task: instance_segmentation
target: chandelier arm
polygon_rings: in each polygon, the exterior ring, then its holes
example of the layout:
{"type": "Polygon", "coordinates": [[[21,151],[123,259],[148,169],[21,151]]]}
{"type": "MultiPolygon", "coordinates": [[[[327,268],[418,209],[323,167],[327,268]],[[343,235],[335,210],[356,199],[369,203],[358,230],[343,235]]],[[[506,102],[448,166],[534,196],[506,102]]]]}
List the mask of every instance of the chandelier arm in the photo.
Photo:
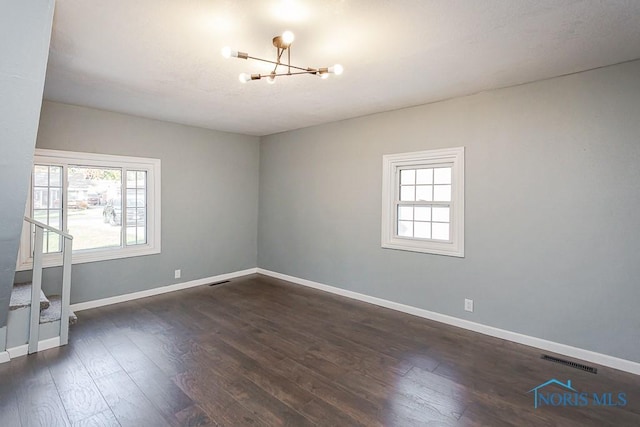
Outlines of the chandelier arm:
{"type": "MultiPolygon", "coordinates": [[[[281,65],[281,63],[275,61],[259,58],[251,56],[248,55],[247,58],[255,60],[273,64],[277,65],[281,65]]],[[[295,69],[304,71],[308,71],[308,69],[292,65],[289,65],[289,67],[295,69]]]]}
{"type": "Polygon", "coordinates": [[[287,73],[283,73],[264,75],[261,74],[260,77],[269,77],[288,76],[293,75],[312,74],[317,74],[317,71],[307,70],[306,71],[302,71],[287,73]]]}
{"type": "Polygon", "coordinates": [[[276,63],[274,68],[272,72],[272,74],[276,73],[279,65],[281,65],[281,58],[283,51],[282,49],[276,46],[277,53],[276,56],[276,63]]]}

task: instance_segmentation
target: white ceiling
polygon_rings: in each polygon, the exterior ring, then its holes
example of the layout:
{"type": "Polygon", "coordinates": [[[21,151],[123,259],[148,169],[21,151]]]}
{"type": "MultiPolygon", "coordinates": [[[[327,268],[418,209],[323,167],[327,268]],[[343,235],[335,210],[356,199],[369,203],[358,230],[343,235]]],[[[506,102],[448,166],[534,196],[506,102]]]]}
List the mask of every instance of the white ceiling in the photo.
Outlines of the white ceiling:
{"type": "Polygon", "coordinates": [[[253,0],[57,0],[45,90],[46,99],[237,133],[263,135],[440,100],[561,75],[640,58],[640,0],[625,0],[253,0]],[[279,78],[274,86],[262,80],[243,84],[238,81],[239,72],[268,72],[261,63],[233,58],[224,60],[219,49],[227,45],[251,55],[271,59],[276,55],[270,39],[288,28],[297,35],[291,50],[293,65],[318,67],[341,63],[345,74],[325,80],[309,75],[279,78]]]}

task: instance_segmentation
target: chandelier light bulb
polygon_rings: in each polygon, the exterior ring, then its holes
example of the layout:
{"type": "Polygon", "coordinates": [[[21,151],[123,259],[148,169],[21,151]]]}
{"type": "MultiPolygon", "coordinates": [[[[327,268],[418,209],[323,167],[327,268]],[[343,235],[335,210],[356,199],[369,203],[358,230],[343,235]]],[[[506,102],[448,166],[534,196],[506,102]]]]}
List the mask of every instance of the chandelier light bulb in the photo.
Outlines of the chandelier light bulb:
{"type": "Polygon", "coordinates": [[[344,69],[342,65],[340,64],[336,64],[333,66],[328,68],[329,72],[334,74],[339,75],[343,74],[344,69]]]}
{"type": "Polygon", "coordinates": [[[249,74],[245,73],[241,73],[238,78],[241,83],[246,83],[250,81],[251,80],[251,76],[249,74]]]}
{"type": "Polygon", "coordinates": [[[328,72],[324,72],[319,74],[321,79],[327,79],[329,78],[329,74],[328,72]]]}
{"type": "Polygon", "coordinates": [[[223,57],[227,59],[231,57],[232,51],[230,47],[228,46],[226,46],[221,49],[221,53],[223,57]]]}
{"type": "Polygon", "coordinates": [[[292,32],[287,30],[288,31],[283,32],[282,36],[282,40],[285,44],[289,45],[290,44],[294,41],[295,37],[293,33],[292,32]]]}

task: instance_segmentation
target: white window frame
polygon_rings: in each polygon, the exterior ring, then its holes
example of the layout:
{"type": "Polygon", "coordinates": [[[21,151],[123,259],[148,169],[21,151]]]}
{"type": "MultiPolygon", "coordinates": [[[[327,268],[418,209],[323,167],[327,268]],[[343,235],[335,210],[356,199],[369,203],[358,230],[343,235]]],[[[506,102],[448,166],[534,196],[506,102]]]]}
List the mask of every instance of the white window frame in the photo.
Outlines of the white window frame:
{"type": "Polygon", "coordinates": [[[382,188],[382,225],[381,246],[385,248],[458,257],[464,257],[464,147],[451,148],[405,153],[384,155],[382,163],[383,167],[382,188]],[[397,236],[397,207],[399,202],[400,170],[408,168],[436,167],[445,165],[452,166],[452,182],[450,241],[443,241],[397,236]]]}
{"type": "MultiPolygon", "coordinates": [[[[116,168],[126,170],[132,169],[147,172],[146,244],[126,246],[123,241],[123,246],[115,248],[100,248],[77,251],[73,250],[72,263],[76,264],[157,254],[161,253],[161,163],[160,159],[64,151],[44,149],[36,149],[33,164],[63,166],[65,172],[69,166],[84,166],[102,168],[116,168]]],[[[25,222],[22,234],[18,260],[17,271],[28,270],[32,268],[33,262],[31,251],[31,226],[25,222]]],[[[68,196],[68,179],[67,174],[63,172],[63,196],[62,200],[63,228],[66,228],[66,223],[68,196]]],[[[62,253],[57,253],[43,254],[43,267],[62,266],[62,253]]],[[[25,215],[30,217],[33,198],[33,183],[31,178],[29,186],[29,194],[26,206],[25,215]]],[[[126,212],[126,194],[122,190],[122,213],[126,212]]],[[[123,185],[127,175],[123,175],[123,185]]]]}

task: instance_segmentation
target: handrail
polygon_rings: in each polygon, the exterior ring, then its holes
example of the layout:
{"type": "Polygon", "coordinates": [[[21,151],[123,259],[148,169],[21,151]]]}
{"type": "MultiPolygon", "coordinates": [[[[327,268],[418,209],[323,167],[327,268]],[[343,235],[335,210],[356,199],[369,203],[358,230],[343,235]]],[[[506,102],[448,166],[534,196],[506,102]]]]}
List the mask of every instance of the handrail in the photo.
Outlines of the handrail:
{"type": "Polygon", "coordinates": [[[24,217],[24,220],[31,224],[35,225],[35,235],[33,253],[33,262],[31,308],[29,329],[28,354],[38,352],[40,319],[40,295],[42,287],[43,234],[45,229],[51,232],[58,234],[63,237],[62,244],[62,254],[63,258],[61,304],[60,331],[60,345],[66,345],[68,341],[70,293],[72,259],[72,250],[73,236],[28,217],[24,217]]]}
{"type": "Polygon", "coordinates": [[[60,230],[40,222],[31,218],[24,216],[24,220],[32,224],[47,230],[58,234],[68,239],[73,239],[73,236],[60,230]]]}

